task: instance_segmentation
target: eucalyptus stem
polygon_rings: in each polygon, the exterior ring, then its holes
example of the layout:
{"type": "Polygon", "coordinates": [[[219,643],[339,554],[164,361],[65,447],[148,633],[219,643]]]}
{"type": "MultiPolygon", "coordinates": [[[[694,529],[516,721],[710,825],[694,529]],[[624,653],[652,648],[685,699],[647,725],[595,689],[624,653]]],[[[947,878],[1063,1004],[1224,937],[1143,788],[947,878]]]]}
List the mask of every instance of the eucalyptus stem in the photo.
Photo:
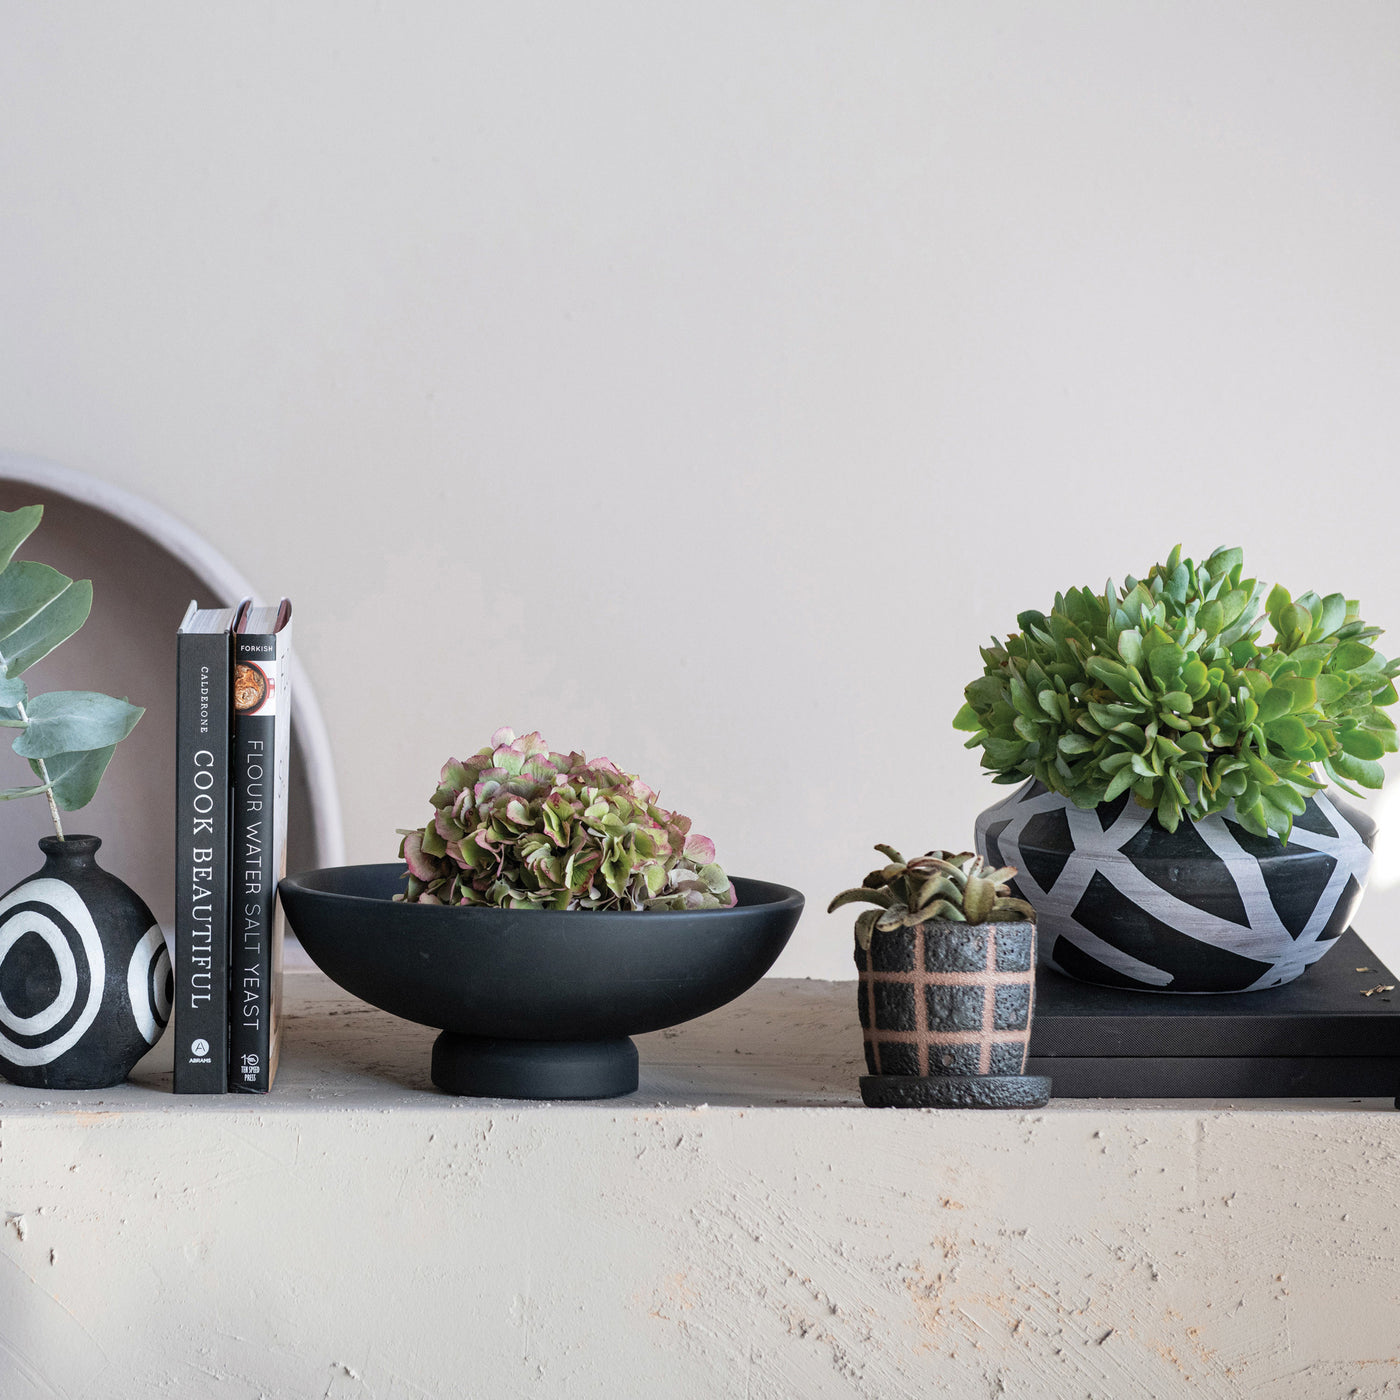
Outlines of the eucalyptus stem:
{"type": "Polygon", "coordinates": [[[51,781],[48,774],[46,764],[42,758],[37,761],[45,787],[45,794],[59,841],[66,840],[63,830],[59,811],[54,796],[51,781]]]}
{"type": "MultiPolygon", "coordinates": [[[[53,794],[52,783],[44,760],[41,758],[36,760],[44,785],[44,790],[58,839],[63,842],[65,839],[58,808],[53,794]]],[[[22,702],[15,707],[21,719],[28,723],[28,715],[22,702]]],[[[3,657],[0,657],[0,666],[3,666],[3,657]]]]}
{"type": "MultiPolygon", "coordinates": [[[[58,808],[53,793],[52,784],[45,761],[41,758],[36,760],[44,786],[43,790],[47,799],[57,836],[60,841],[66,840],[63,830],[58,808]]],[[[24,703],[19,701],[15,708],[21,720],[28,726],[29,720],[24,703]]],[[[0,671],[4,670],[7,665],[4,655],[0,652],[0,671]]]]}

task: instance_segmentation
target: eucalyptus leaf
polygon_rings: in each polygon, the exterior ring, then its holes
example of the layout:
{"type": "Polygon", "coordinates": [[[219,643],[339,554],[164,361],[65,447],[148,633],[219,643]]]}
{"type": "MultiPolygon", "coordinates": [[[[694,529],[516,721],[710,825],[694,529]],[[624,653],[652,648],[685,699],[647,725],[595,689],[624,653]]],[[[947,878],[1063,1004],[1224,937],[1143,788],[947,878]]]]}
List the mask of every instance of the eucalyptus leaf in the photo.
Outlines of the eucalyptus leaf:
{"type": "MultiPolygon", "coordinates": [[[[114,744],[103,748],[73,753],[56,754],[44,760],[55,798],[60,808],[66,811],[78,810],[92,800],[102,777],[115,751],[114,744]]],[[[42,776],[39,760],[30,760],[30,766],[38,776],[42,776]]]]}
{"type": "Polygon", "coordinates": [[[13,679],[52,651],[81,627],[91,611],[92,589],[90,581],[81,580],[72,584],[8,637],[2,645],[6,663],[5,675],[13,679]]]}
{"type": "Polygon", "coordinates": [[[28,705],[29,727],[13,744],[14,752],[27,759],[45,759],[60,754],[95,750],[114,745],[129,734],[145,710],[126,701],[95,692],[49,692],[35,697],[28,705]]]}
{"type": "Polygon", "coordinates": [[[28,761],[40,784],[0,792],[0,800],[47,794],[58,836],[63,836],[58,809],[75,810],[90,801],[120,739],[125,738],[144,711],[128,702],[90,691],[52,692],[32,697],[20,675],[75,633],[88,618],[92,604],[92,585],[87,579],[76,582],[46,564],[14,558],[15,552],[41,521],[43,508],[38,505],[0,514],[0,726],[19,730],[13,750],[28,761]]]}
{"type": "Polygon", "coordinates": [[[39,524],[43,513],[43,505],[32,505],[12,511],[0,511],[0,571],[8,568],[17,549],[39,524]]]}
{"type": "Polygon", "coordinates": [[[49,791],[49,785],[42,783],[35,786],[18,788],[0,789],[0,800],[11,800],[38,795],[49,791]]]}
{"type": "Polygon", "coordinates": [[[42,563],[25,560],[14,562],[0,574],[0,649],[7,653],[16,649],[6,644],[6,639],[67,591],[74,583],[69,577],[42,563]]]}

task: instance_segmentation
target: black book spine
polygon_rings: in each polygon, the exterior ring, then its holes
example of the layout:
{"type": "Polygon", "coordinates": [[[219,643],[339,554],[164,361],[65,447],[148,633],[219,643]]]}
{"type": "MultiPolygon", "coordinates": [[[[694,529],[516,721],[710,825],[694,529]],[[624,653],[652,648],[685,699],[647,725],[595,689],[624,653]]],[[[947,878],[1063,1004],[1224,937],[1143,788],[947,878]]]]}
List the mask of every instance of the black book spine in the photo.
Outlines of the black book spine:
{"type": "MultiPolygon", "coordinates": [[[[277,768],[276,721],[274,713],[245,713],[235,709],[234,725],[233,831],[230,1005],[230,1051],[228,1086],[234,1092],[267,1093],[271,1086],[274,966],[272,927],[275,914],[276,868],[275,789],[277,768]]],[[[236,665],[252,665],[268,676],[276,677],[276,635],[256,634],[235,637],[236,665]]]]}
{"type": "Polygon", "coordinates": [[[176,1093],[224,1093],[227,1087],[228,1025],[227,990],[228,968],[230,702],[232,639],[228,633],[179,635],[177,642],[177,811],[174,1036],[174,1089],[176,1093]]]}

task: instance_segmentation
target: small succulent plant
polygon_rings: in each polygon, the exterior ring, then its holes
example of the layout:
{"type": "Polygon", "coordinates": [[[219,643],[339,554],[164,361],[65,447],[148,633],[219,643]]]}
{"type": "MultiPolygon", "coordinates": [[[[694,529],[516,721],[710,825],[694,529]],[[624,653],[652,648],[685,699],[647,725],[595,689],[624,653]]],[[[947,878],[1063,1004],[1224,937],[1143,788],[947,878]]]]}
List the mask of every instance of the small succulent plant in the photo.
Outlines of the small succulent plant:
{"type": "Polygon", "coordinates": [[[581,752],[552,753],[538,732],[518,738],[510,728],[501,728],[488,745],[466,760],[448,760],[431,801],[436,815],[421,829],[401,830],[400,856],[406,861],[406,889],[395,900],[430,904],[479,905],[524,909],[689,910],[732,906],[737,898],[708,838],[692,832],[689,818],[658,806],[655,791],[605,758],[589,760],[581,752]]]}
{"type": "Polygon", "coordinates": [[[1382,786],[1380,757],[1397,750],[1396,728],[1382,708],[1396,703],[1400,660],[1389,661],[1370,645],[1381,632],[1360,619],[1359,605],[1340,594],[1292,596],[1283,588],[1243,578],[1243,554],[1236,548],[1218,550],[1199,566],[1176,549],[1143,579],[1057,594],[1051,611],[1019,614],[1019,632],[982,650],[984,674],[968,686],[954,726],[973,733],[966,746],[983,748],[983,764],[1001,784],[1033,778],[1087,809],[1130,791],[1169,831],[1233,804],[1239,822],[1254,834],[1288,836],[1309,795],[1325,786],[1314,766],[1347,792],[1382,786]],[[1266,619],[1274,636],[1260,639],[1266,619]]]}
{"type": "Polygon", "coordinates": [[[1035,912],[1027,902],[1011,896],[1006,882],[1017,874],[1015,867],[991,868],[974,852],[951,853],[937,849],[907,861],[891,846],[880,844],[874,848],[888,858],[889,863],[867,874],[861,886],[838,893],[827,908],[829,913],[849,903],[868,902],[879,907],[861,912],[856,921],[855,936],[861,948],[868,950],[873,933],[938,919],[972,924],[1032,920],[1035,912]]]}

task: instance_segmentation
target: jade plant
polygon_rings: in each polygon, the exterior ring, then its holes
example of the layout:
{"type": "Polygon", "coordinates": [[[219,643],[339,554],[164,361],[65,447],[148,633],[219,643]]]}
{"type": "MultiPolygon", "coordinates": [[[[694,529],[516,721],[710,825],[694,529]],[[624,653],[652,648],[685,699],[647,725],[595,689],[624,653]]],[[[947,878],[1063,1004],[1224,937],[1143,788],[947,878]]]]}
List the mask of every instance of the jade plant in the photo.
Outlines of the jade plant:
{"type": "Polygon", "coordinates": [[[145,710],[120,699],[89,691],[52,691],[32,696],[21,675],[79,630],[90,615],[93,585],[87,580],[75,581],[46,565],[13,556],[42,520],[43,506],[35,505],[0,514],[0,726],[21,731],[12,742],[13,751],[27,761],[38,783],[0,790],[0,800],[45,795],[58,838],[64,837],[59,811],[79,810],[92,799],[118,742],[129,734],[145,710]]]}
{"type": "Polygon", "coordinates": [[[443,768],[432,801],[435,816],[420,829],[401,830],[406,889],[394,899],[405,902],[514,908],[653,911],[720,908],[736,903],[734,888],[716,860],[713,842],[691,830],[690,818],[660,807],[655,791],[605,758],[589,760],[581,752],[552,753],[538,732],[517,738],[510,728],[495,732],[490,743],[465,761],[452,759],[443,768]]]}
{"type": "Polygon", "coordinates": [[[954,727],[973,732],[965,747],[982,747],[982,765],[1002,784],[1033,778],[1086,809],[1129,793],[1169,830],[1233,806],[1240,824],[1258,836],[1275,833],[1285,842],[1309,795],[1326,786],[1317,771],[1348,792],[1382,786],[1381,756],[1397,750],[1396,728],[1383,709],[1396,703],[1400,660],[1389,661],[1371,645],[1381,632],[1361,619],[1358,604],[1339,593],[1292,595],[1244,576],[1242,550],[1221,548],[1200,565],[1182,557],[1179,547],[1142,579],[1057,594],[1049,614],[1031,610],[1018,615],[1019,632],[982,649],[985,673],[968,685],[954,727]]]}
{"type": "Polygon", "coordinates": [[[874,848],[889,859],[887,864],[870,872],[861,885],[841,892],[830,902],[828,913],[850,903],[867,902],[877,906],[858,915],[854,932],[860,948],[868,950],[874,932],[891,930],[937,919],[973,924],[1032,920],[1035,912],[1027,902],[1011,896],[1007,882],[1017,874],[1015,867],[990,868],[976,853],[935,850],[907,861],[895,848],[881,843],[874,848]]]}

